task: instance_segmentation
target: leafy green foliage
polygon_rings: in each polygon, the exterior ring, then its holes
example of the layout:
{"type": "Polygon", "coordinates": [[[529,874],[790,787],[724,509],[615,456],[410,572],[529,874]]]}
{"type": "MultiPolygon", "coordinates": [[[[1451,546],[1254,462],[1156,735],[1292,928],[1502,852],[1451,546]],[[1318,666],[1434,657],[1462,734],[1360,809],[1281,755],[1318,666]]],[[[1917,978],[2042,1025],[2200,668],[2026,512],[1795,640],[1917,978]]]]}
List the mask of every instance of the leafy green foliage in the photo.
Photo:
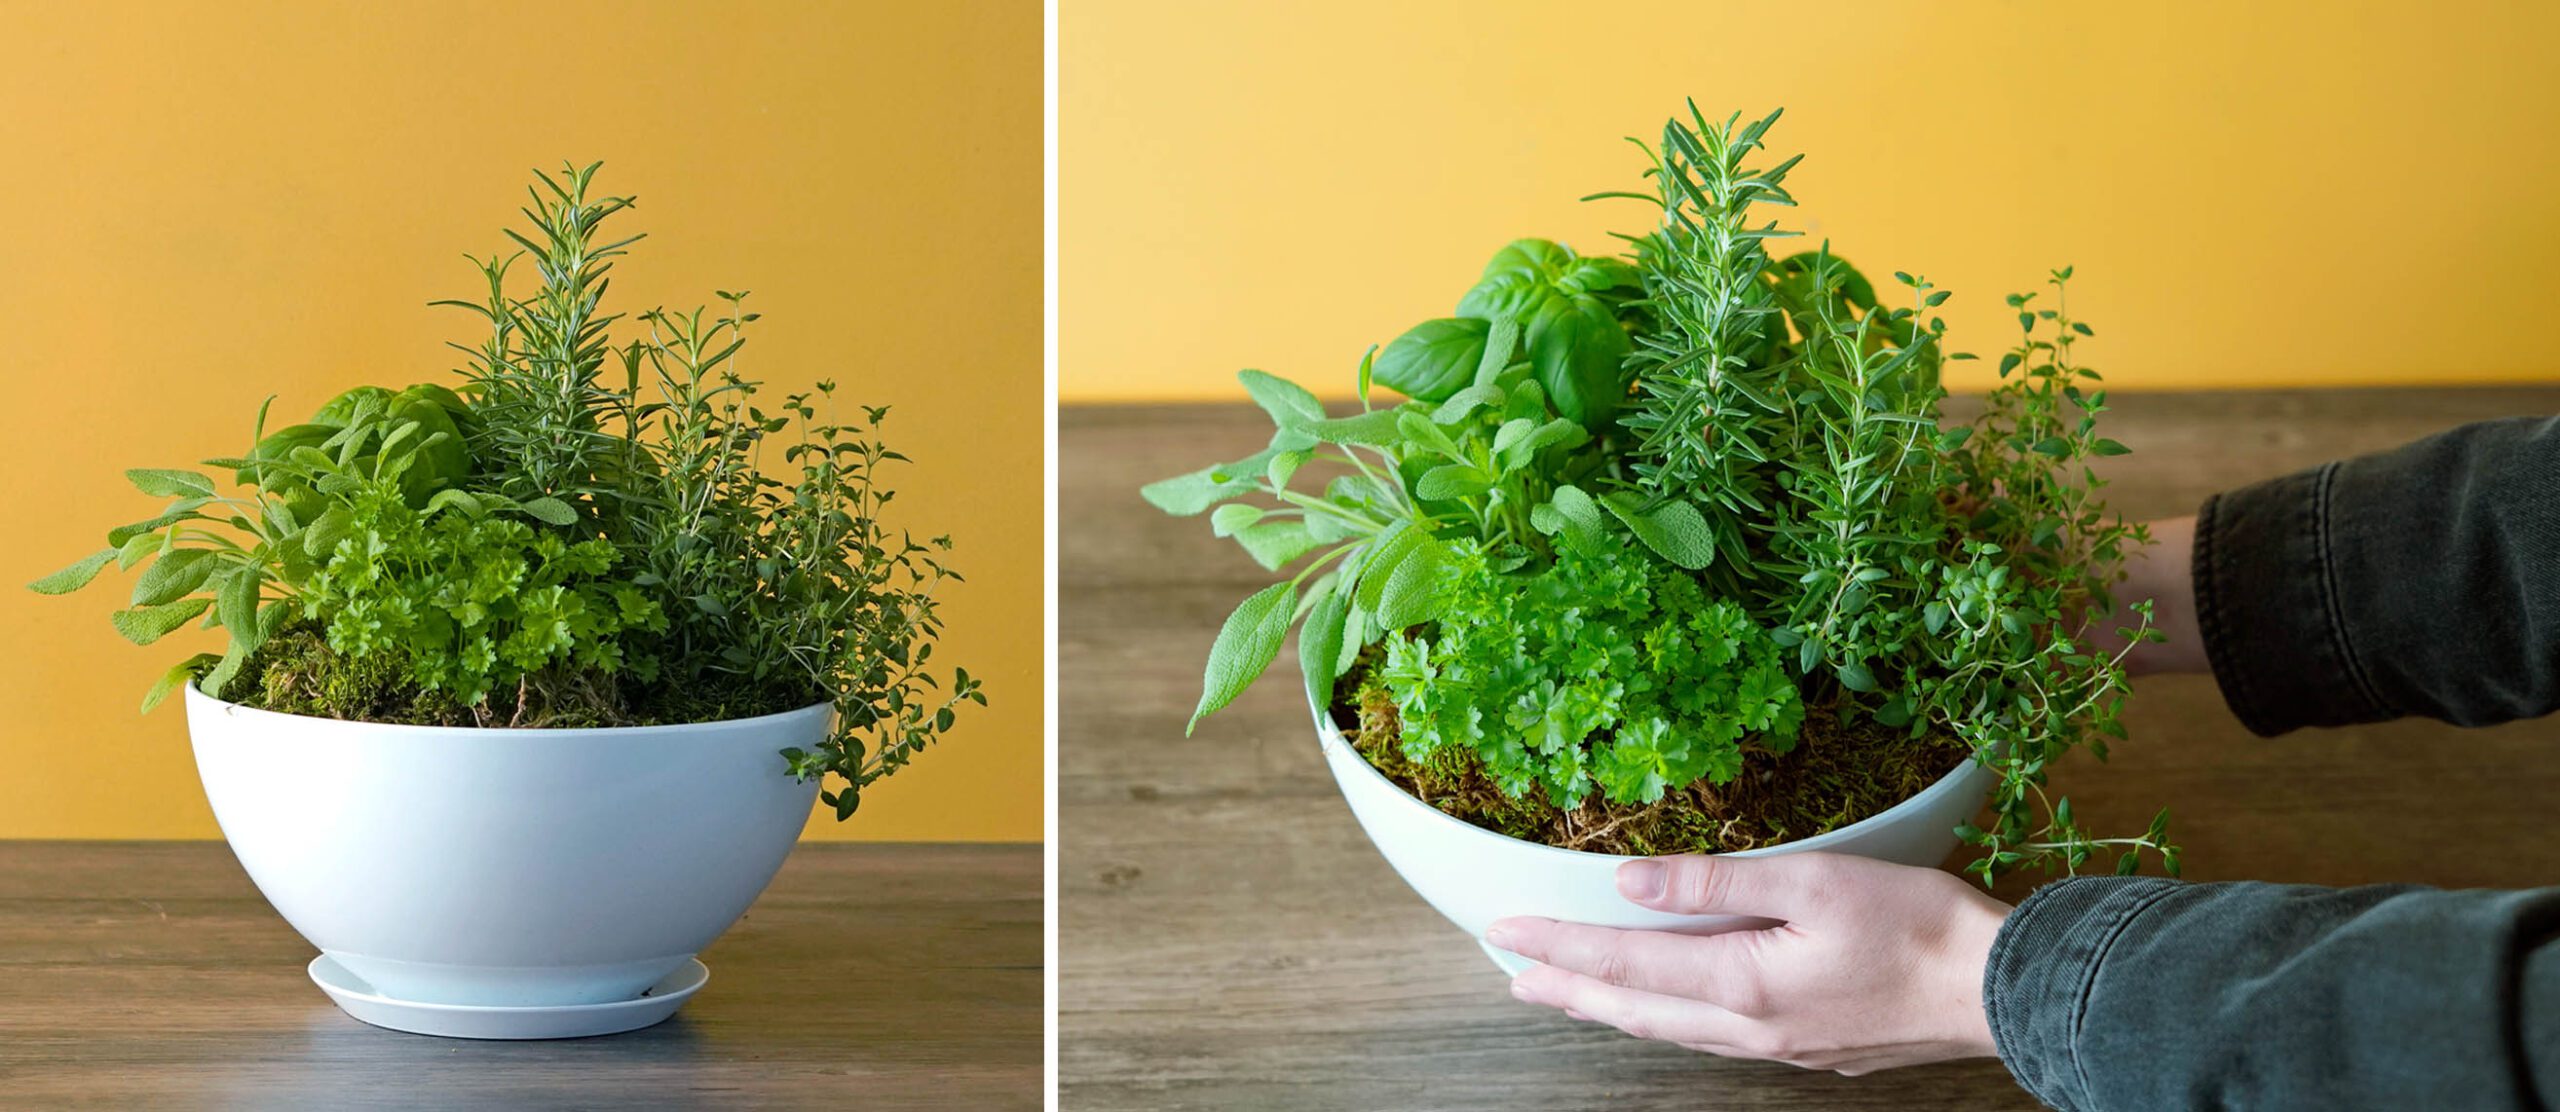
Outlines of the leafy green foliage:
{"type": "MultiPolygon", "coordinates": [[[[1587,258],[1540,239],[1506,246],[1450,318],[1420,323],[1361,368],[1362,413],[1330,419],[1302,388],[1250,371],[1246,383],[1279,427],[1263,454],[1147,487],[1146,496],[1169,513],[1202,513],[1274,570],[1316,555],[1213,648],[1203,716],[1226,703],[1277,654],[1274,614],[1294,600],[1310,700],[1330,704],[1336,680],[1365,647],[1382,643],[1406,758],[1420,766],[1450,752],[1469,752],[1512,798],[1536,791],[1568,810],[1594,791],[1615,805],[1664,799],[1667,789],[1730,778],[1748,749],[1783,755],[1811,709],[1843,731],[1864,720],[1925,743],[1952,736],[2002,775],[1988,828],[1965,827],[1984,877],[2027,863],[2074,870],[2108,852],[2128,869],[2147,853],[2176,868],[2162,817],[2140,838],[2096,838],[2043,786],[2052,762],[2071,747],[2123,737],[2121,658],[2089,649],[2126,551],[2148,535],[2105,510],[2092,460],[2126,450],[2095,432],[2106,395],[2070,348],[2093,331],[2062,311],[2068,269],[2053,273],[2052,308],[2013,296],[2024,334],[1974,424],[1944,427],[1943,361],[1942,289],[1899,272],[1897,305],[1827,247],[1778,258],[1769,245],[1792,234],[1763,214],[1794,204],[1784,184],[1797,159],[1756,166],[1776,118],[1711,120],[1692,106],[1647,150],[1652,191],[1595,195],[1643,199],[1660,215],[1623,261],[1587,258]],[[1323,494],[1290,489],[1301,465],[1330,464],[1323,494]],[[1719,651],[1684,655],[1661,645],[1664,628],[1719,651]],[[1365,397],[1373,380],[1413,399],[1378,410],[1365,397]]],[[[2156,640],[2142,606],[2125,640],[2156,640]]]]}
{"type": "MultiPolygon", "coordinates": [[[[464,706],[484,703],[493,687],[517,687],[514,725],[533,707],[528,688],[544,672],[614,676],[627,666],[619,635],[626,630],[662,631],[667,621],[656,600],[609,577],[619,556],[612,542],[599,538],[573,540],[468,497],[443,497],[427,512],[410,508],[396,487],[360,490],[351,503],[349,527],[325,564],[302,585],[305,613],[322,618],[329,647],[352,658],[386,657],[404,662],[419,688],[446,693],[464,706]]],[[[657,677],[654,655],[629,662],[642,682],[657,677]]]]}
{"type": "MultiPolygon", "coordinates": [[[[1355,652],[1390,632],[1439,619],[1456,541],[1472,541],[1490,566],[1505,572],[1543,567],[1553,560],[1556,534],[1597,546],[1631,534],[1678,563],[1707,555],[1694,513],[1687,506],[1600,508],[1570,481],[1595,475],[1591,433],[1559,412],[1525,360],[1436,402],[1422,400],[1330,418],[1309,391],[1268,375],[1247,371],[1242,380],[1278,426],[1270,445],[1254,456],[1150,484],[1140,493],[1158,508],[1183,517],[1211,511],[1212,531],[1234,538],[1268,569],[1306,560],[1286,583],[1290,621],[1324,615],[1320,639],[1339,645],[1332,658],[1304,653],[1310,697],[1321,704],[1355,652]],[[1303,467],[1318,461],[1337,471],[1318,492],[1293,486],[1303,467]],[[1256,494],[1278,505],[1238,501],[1256,494]]],[[[1212,647],[1193,724],[1226,704],[1275,660],[1288,623],[1265,638],[1265,591],[1238,608],[1212,647]]]]}
{"type": "Polygon", "coordinates": [[[1639,324],[1637,274],[1621,259],[1580,257],[1568,247],[1545,240],[1523,239],[1504,247],[1487,265],[1477,285],[1462,297],[1455,317],[1423,322],[1389,344],[1377,359],[1375,381],[1421,401],[1445,401],[1467,387],[1487,384],[1518,361],[1524,361],[1560,415],[1591,429],[1605,428],[1626,392],[1625,359],[1630,349],[1629,329],[1639,324]]]}
{"type": "Polygon", "coordinates": [[[780,712],[823,701],[835,707],[834,728],[816,750],[783,753],[793,774],[837,778],[820,796],[844,818],[856,810],[862,788],[902,767],[954,726],[959,706],[987,702],[979,679],[929,665],[943,627],[934,593],[948,579],[948,537],[919,540],[885,525],[886,467],[908,461],[878,435],[888,409],[864,406],[855,422],[833,417],[831,381],[766,413],[737,363],[750,321],[743,294],[720,293],[723,311],[641,313],[642,334],[617,346],[603,301],[612,267],[640,237],[610,238],[603,226],[632,200],[591,196],[595,165],[536,175],[514,253],[477,261],[483,296],[439,303],[469,310],[487,330],[465,353],[464,386],[355,387],[321,407],[310,420],[268,432],[263,408],[248,453],[207,462],[242,488],[227,497],[207,474],[167,468],[129,472],[138,490],[172,500],[157,516],[110,531],[107,549],[29,585],[46,594],[79,590],[109,565],[144,567],[117,630],[146,645],[195,619],[230,632],[227,651],[182,661],[150,689],[145,710],[189,679],[216,696],[256,662],[255,694],[287,710],[487,725],[618,724],[780,712]]]}
{"type": "Polygon", "coordinates": [[[1453,546],[1448,603],[1431,631],[1399,630],[1388,635],[1384,680],[1400,708],[1407,759],[1426,763],[1447,747],[1471,750],[1505,792],[1519,797],[1537,789],[1559,807],[1576,808],[1595,788],[1614,802],[1658,802],[1669,787],[1705,780],[1724,784],[1740,772],[1745,743],[1782,753],[1793,747],[1804,710],[1778,647],[1732,602],[1705,598],[1693,576],[1630,552],[1564,550],[1553,565],[1525,577],[1497,573],[1474,543],[1453,546]]]}

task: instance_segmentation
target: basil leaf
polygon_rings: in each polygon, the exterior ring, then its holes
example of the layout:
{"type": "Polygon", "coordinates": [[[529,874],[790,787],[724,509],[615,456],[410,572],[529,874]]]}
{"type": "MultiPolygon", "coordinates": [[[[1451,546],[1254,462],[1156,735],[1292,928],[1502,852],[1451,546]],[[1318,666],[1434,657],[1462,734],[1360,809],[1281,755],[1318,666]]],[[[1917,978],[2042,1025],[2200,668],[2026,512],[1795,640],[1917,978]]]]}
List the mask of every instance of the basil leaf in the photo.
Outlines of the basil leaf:
{"type": "Polygon", "coordinates": [[[1426,321],[1404,332],[1379,353],[1373,368],[1373,380],[1418,401],[1441,402],[1472,383],[1484,353],[1490,325],[1482,319],[1445,318],[1426,321]]]}
{"type": "Polygon", "coordinates": [[[1528,348],[1534,376],[1545,389],[1559,414],[1594,430],[1607,425],[1627,392],[1622,366],[1633,347],[1611,308],[1596,297],[1557,295],[1545,302],[1528,326],[1528,348]]]}

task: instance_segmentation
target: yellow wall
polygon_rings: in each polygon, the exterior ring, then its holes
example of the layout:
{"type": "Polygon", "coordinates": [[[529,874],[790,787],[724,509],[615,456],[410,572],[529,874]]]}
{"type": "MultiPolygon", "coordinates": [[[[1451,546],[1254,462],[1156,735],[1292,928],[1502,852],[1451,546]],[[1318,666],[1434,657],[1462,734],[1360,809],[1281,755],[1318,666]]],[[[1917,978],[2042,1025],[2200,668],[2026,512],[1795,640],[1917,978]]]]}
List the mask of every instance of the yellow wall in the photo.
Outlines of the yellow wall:
{"type": "Polygon", "coordinates": [[[899,521],[954,534],[967,583],[948,592],[946,659],[984,674],[993,705],[872,795],[852,824],[813,823],[815,838],[1037,840],[1041,833],[1041,14],[1037,2],[779,3],[56,4],[0,2],[0,291],[10,394],[0,457],[10,531],[0,574],[0,837],[214,837],[175,703],[137,718],[141,690],[185,648],[127,646],[105,621],[128,585],[113,578],[69,598],[39,598],[14,586],[98,547],[103,529],[157,509],[119,477],[126,466],[181,466],[243,448],[258,399],[273,391],[280,414],[304,412],[345,385],[436,379],[455,365],[440,341],[469,335],[466,319],[427,300],[472,294],[463,254],[496,248],[532,167],[603,158],[600,186],[642,198],[624,226],[652,235],[616,273],[612,295],[623,308],[707,300],[713,288],[750,288],[764,317],[747,366],[785,387],[835,375],[851,398],[894,405],[893,441],[920,462],[903,479],[899,521]]]}
{"type": "Polygon", "coordinates": [[[2550,379],[2560,374],[2547,332],[2560,244],[2560,7],[2470,0],[2368,4],[2313,0],[2212,4],[1545,2],[1325,0],[1224,4],[1158,0],[1073,0],[1061,10],[1061,395],[1070,400],[1237,397],[1233,371],[1253,366],[1346,393],[1359,352],[1422,318],[1447,315],[1489,253],[1511,238],[1536,234],[1599,250],[1643,220],[1632,202],[1576,203],[1587,192],[1641,187],[1627,134],[1653,137],[1686,95],[1713,113],[1787,108],[1774,142],[1808,157],[1796,173],[1796,220],[1875,275],[1911,269],[1957,292],[1946,308],[1959,350],[1998,351],[2013,338],[1999,301],[2064,262],[2077,265],[2074,300],[2104,341],[2085,353],[2119,385],[2145,388],[2550,379]]]}

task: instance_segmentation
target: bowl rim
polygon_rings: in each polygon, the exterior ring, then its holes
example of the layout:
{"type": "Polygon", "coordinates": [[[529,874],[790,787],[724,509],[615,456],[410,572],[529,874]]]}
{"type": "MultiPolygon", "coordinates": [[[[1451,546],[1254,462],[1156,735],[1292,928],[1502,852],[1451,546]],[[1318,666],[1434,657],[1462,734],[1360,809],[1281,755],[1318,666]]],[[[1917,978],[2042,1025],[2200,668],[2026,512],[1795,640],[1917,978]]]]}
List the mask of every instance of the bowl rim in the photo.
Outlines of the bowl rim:
{"type": "MultiPolygon", "coordinates": [[[[1318,727],[1319,741],[1329,766],[1347,760],[1402,803],[1464,832],[1508,846],[1589,861],[1619,863],[1650,858],[1638,856],[1597,853],[1528,841],[1468,823],[1424,802],[1382,774],[1350,744],[1324,708],[1315,707],[1311,696],[1308,702],[1318,727]]],[[[1977,752],[1924,788],[1891,807],[1852,823],[1812,836],[1748,850],[1719,852],[1720,857],[1752,857],[1821,850],[1862,831],[1912,817],[1945,793],[1957,790],[1962,782],[1989,771],[1977,752]]]]}
{"type": "Polygon", "coordinates": [[[377,722],[296,714],[249,707],[203,693],[193,680],[184,685],[187,705],[255,722],[261,719],[363,728],[409,738],[462,737],[500,737],[555,742],[616,738],[658,736],[717,727],[741,727],[778,724],[832,713],[834,704],[827,702],[814,703],[791,710],[745,718],[634,726],[565,727],[445,726],[377,722]]]}

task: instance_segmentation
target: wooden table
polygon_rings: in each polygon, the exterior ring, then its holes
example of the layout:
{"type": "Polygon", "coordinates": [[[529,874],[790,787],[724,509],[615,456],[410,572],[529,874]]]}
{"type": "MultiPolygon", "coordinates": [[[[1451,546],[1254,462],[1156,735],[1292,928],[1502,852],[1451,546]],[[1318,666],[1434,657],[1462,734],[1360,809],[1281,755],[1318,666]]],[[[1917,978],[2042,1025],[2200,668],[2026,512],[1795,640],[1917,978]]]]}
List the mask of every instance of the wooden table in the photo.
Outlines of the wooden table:
{"type": "Polygon", "coordinates": [[[1042,855],[1038,846],[802,844],[746,917],[702,955],[713,980],[670,1021],[641,1031],[592,1039],[488,1043],[403,1034],[366,1026],[340,1012],[304,974],[314,950],[273,913],[222,843],[0,842],[0,1109],[277,1109],[1040,1108],[1042,1085],[1042,855]]]}
{"type": "MultiPolygon", "coordinates": [[[[1284,666],[1185,739],[1205,651],[1230,607],[1269,579],[1200,519],[1166,519],[1137,498],[1141,483],[1252,453],[1268,439],[1268,421],[1252,407],[1069,408],[1061,417],[1061,1080],[1068,1108],[1669,1108],[1976,1109],[2035,1106],[1995,1062],[1956,1063],[1855,1079],[1713,1058],[1628,1038],[1511,1000],[1501,977],[1470,941],[1413,895],[1365,841],[1324,770],[1293,673],[1284,666]]],[[[2073,761],[2054,778],[2098,828],[2139,828],[2159,805],[2173,805],[2191,880],[2247,878],[2340,884],[2403,879],[2456,887],[2560,884],[2560,843],[2549,814],[2560,793],[2560,721],[2467,732],[2418,722],[2256,740],[2230,718],[2209,677],[2142,680],[2112,765],[2073,761]]],[[[2560,410],[2560,389],[2120,395],[2110,433],[2137,450],[2109,463],[2116,506],[2143,518],[2189,514],[2207,493],[2484,417],[2560,410]]],[[[2032,886],[2014,879],[2000,893],[2015,900],[2032,886]]]]}

